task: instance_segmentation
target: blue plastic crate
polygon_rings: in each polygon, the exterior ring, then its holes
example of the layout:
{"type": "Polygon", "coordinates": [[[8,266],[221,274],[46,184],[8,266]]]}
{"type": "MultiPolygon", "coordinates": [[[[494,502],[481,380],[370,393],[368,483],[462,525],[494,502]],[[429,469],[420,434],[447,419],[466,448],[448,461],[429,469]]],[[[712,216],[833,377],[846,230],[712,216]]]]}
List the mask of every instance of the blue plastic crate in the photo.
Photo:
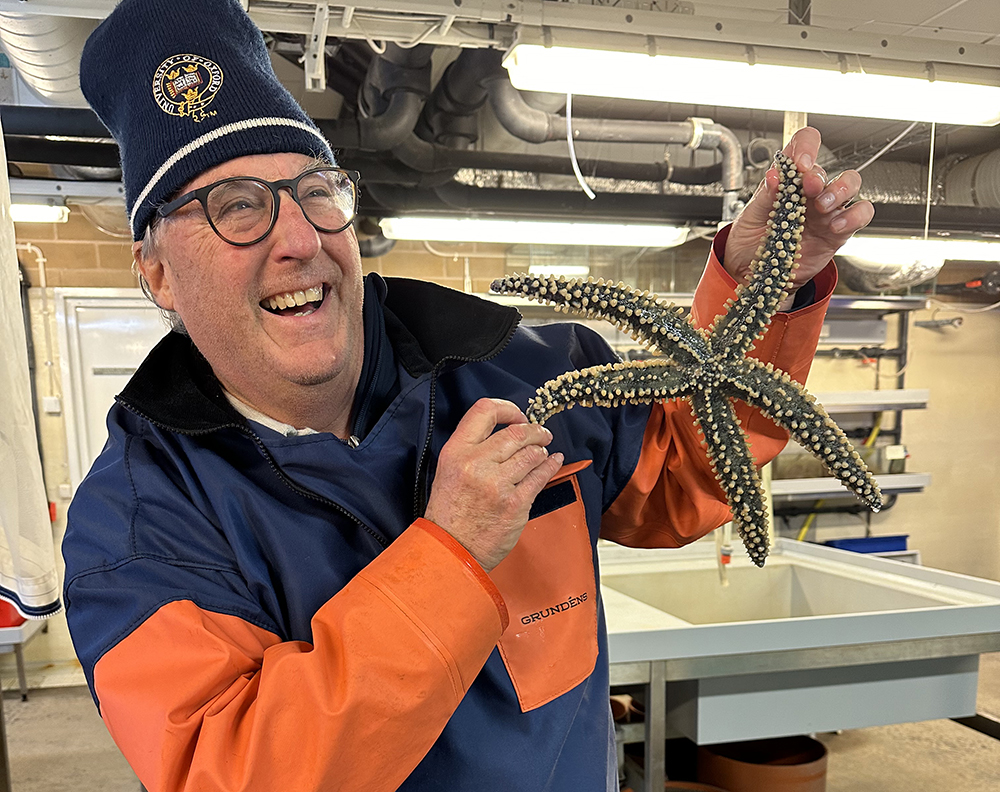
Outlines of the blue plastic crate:
{"type": "Polygon", "coordinates": [[[872,537],[838,539],[825,541],[825,545],[840,549],[863,553],[871,553],[908,550],[907,543],[908,535],[895,535],[872,537]]]}

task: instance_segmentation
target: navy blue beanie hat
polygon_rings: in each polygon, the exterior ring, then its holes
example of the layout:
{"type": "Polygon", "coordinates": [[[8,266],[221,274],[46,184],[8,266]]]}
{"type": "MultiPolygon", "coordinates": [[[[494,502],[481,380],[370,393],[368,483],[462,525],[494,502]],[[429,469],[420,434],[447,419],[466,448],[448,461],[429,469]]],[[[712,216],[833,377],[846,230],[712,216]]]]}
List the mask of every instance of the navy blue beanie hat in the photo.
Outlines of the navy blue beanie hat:
{"type": "Polygon", "coordinates": [[[293,152],[335,161],[328,142],[274,74],[262,35],[237,0],[123,0],[88,39],[81,59],[81,86],[85,97],[119,144],[128,212],[134,240],[141,239],[156,210],[190,180],[213,166],[244,155],[293,152]]]}

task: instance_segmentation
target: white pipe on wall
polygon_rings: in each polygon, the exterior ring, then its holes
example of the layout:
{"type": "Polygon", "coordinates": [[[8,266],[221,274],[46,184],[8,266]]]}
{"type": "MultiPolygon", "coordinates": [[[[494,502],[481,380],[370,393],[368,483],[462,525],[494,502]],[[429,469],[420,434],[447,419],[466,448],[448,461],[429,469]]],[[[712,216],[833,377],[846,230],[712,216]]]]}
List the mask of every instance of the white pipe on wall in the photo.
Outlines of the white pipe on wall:
{"type": "Polygon", "coordinates": [[[42,301],[42,318],[45,342],[45,359],[44,364],[47,370],[48,390],[47,395],[52,396],[56,394],[54,375],[53,349],[50,329],[51,321],[51,313],[49,308],[48,291],[45,267],[47,260],[39,246],[29,243],[16,243],[16,250],[30,252],[35,256],[39,274],[39,285],[41,289],[42,301]]]}

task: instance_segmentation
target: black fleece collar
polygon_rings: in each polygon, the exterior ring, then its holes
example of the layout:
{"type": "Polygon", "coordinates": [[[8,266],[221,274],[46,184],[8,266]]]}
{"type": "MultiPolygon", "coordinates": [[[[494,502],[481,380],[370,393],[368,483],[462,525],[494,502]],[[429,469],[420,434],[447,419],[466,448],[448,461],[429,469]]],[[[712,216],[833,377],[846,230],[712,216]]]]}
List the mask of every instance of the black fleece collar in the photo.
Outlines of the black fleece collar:
{"type": "MultiPolygon", "coordinates": [[[[375,288],[386,287],[383,309],[386,335],[398,360],[412,376],[420,376],[449,361],[461,362],[483,360],[498,354],[510,339],[520,319],[518,310],[427,282],[388,277],[375,288]]],[[[154,347],[117,399],[125,407],[160,426],[188,434],[202,434],[227,426],[242,426],[246,421],[230,404],[210,366],[187,336],[171,331],[154,347]]],[[[383,280],[376,275],[369,275],[367,279],[383,280]]]]}

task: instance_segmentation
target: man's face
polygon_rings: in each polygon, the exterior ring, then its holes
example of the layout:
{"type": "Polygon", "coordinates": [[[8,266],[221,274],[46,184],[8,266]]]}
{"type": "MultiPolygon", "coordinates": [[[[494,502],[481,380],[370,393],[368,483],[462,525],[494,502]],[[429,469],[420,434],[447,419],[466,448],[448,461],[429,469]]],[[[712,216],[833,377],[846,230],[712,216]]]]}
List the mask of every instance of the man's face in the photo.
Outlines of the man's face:
{"type": "MultiPolygon", "coordinates": [[[[138,259],[161,308],[177,311],[192,339],[227,390],[261,410],[278,418],[283,409],[267,400],[288,398],[289,386],[316,386],[344,376],[357,380],[363,357],[363,280],[359,250],[353,227],[335,234],[316,231],[286,190],[282,190],[278,219],[270,235],[252,246],[238,247],[226,243],[212,230],[199,203],[194,201],[165,219],[158,231],[156,248],[151,257],[141,250],[138,259]],[[302,292],[311,302],[291,310],[275,309],[273,299],[302,292]],[[317,308],[318,289],[323,291],[317,308]]],[[[181,193],[233,176],[255,176],[270,181],[295,177],[311,166],[313,160],[298,154],[243,156],[208,170],[182,188],[181,193]]]]}

